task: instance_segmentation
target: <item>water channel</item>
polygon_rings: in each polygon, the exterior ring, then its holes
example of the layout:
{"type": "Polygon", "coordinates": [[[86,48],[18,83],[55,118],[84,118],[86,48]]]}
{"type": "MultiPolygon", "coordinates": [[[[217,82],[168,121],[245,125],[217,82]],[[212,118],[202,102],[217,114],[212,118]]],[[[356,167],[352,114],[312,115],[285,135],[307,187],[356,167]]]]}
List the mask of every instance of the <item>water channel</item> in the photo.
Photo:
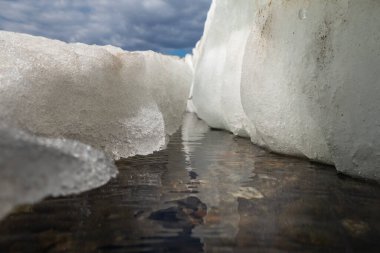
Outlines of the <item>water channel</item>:
{"type": "Polygon", "coordinates": [[[5,219],[0,222],[0,253],[33,252],[39,253],[136,252],[377,252],[380,247],[380,188],[377,184],[358,180],[337,174],[333,167],[271,153],[253,145],[248,139],[240,138],[226,132],[209,129],[206,124],[191,114],[186,114],[183,128],[172,137],[166,149],[147,156],[138,156],[117,161],[120,174],[103,187],[78,195],[56,198],[49,198],[37,204],[19,207],[5,219]]]}

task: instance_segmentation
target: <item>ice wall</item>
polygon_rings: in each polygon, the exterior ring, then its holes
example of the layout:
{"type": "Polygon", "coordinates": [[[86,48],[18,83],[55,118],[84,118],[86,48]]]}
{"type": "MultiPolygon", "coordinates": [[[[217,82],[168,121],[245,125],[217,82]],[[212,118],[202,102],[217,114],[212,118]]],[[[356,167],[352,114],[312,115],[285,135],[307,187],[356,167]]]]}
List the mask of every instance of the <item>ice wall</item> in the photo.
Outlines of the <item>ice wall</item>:
{"type": "Polygon", "coordinates": [[[243,47],[244,49],[249,33],[249,21],[253,14],[253,5],[248,1],[214,1],[211,6],[205,26],[204,36],[194,51],[194,65],[195,71],[193,93],[193,100],[198,115],[208,123],[211,127],[227,129],[236,134],[247,135],[250,130],[247,118],[244,113],[240,99],[240,83],[242,62],[244,54],[243,47]]]}
{"type": "Polygon", "coordinates": [[[176,57],[166,56],[150,52],[127,52],[111,46],[102,47],[79,44],[71,44],[39,37],[8,32],[0,32],[0,121],[36,134],[51,137],[63,137],[77,140],[103,150],[117,158],[140,154],[147,154],[164,147],[167,134],[171,134],[181,125],[182,115],[185,110],[192,77],[192,70],[185,61],[176,57]]]}
{"type": "Polygon", "coordinates": [[[38,138],[21,131],[2,126],[0,129],[0,218],[7,214],[15,205],[22,204],[33,203],[47,196],[56,196],[76,193],[100,186],[106,182],[117,174],[117,170],[112,160],[108,158],[101,152],[79,142],[60,139],[38,138]]]}
{"type": "Polygon", "coordinates": [[[207,21],[203,38],[196,49],[198,61],[194,64],[195,72],[193,101],[198,115],[211,126],[226,129],[239,134],[249,133],[253,142],[280,153],[303,156],[313,160],[334,164],[339,171],[356,176],[380,180],[380,70],[380,11],[380,2],[372,0],[354,1],[355,0],[319,1],[293,0],[238,0],[234,1],[222,0],[214,0],[207,21]],[[231,120],[231,115],[239,115],[236,121],[231,120]]]}

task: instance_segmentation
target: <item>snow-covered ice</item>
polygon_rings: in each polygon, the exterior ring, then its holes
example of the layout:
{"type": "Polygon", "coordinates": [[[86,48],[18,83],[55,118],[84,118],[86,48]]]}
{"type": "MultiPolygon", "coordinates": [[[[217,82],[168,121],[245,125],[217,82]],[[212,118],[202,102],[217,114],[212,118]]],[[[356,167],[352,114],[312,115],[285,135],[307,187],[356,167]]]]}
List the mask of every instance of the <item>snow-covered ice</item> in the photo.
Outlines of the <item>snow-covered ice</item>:
{"type": "Polygon", "coordinates": [[[198,115],[214,128],[223,128],[240,135],[247,135],[250,130],[247,117],[244,112],[240,99],[240,85],[242,62],[244,54],[244,49],[250,28],[249,21],[254,13],[252,4],[248,1],[227,1],[225,0],[212,3],[205,26],[203,38],[194,50],[194,72],[195,70],[193,93],[193,101],[198,115]]]}
{"type": "Polygon", "coordinates": [[[183,59],[151,52],[128,52],[112,46],[91,46],[83,44],[69,44],[59,41],[23,34],[0,31],[0,123],[8,126],[0,129],[0,217],[10,211],[16,204],[33,203],[48,195],[55,196],[81,192],[101,185],[107,182],[117,171],[110,158],[126,157],[138,154],[143,155],[151,153],[164,147],[168,136],[174,133],[182,124],[182,116],[185,111],[192,78],[191,65],[183,59]],[[107,155],[98,150],[106,151],[107,155]]]}
{"type": "Polygon", "coordinates": [[[0,36],[0,120],[12,126],[40,135],[50,137],[63,137],[77,140],[103,150],[117,158],[141,154],[149,154],[165,146],[167,134],[172,134],[180,126],[187,102],[192,76],[191,68],[184,60],[177,57],[166,56],[151,52],[129,52],[110,46],[90,46],[82,44],[70,44],[40,37],[1,31],[0,36]]]}
{"type": "Polygon", "coordinates": [[[365,0],[311,1],[265,0],[243,1],[213,0],[206,24],[204,35],[196,48],[193,63],[194,67],[193,100],[197,114],[213,127],[226,129],[236,134],[244,135],[248,133],[254,143],[264,146],[276,152],[306,157],[310,159],[335,165],[339,171],[356,176],[380,180],[380,72],[378,68],[380,64],[380,6],[377,1],[365,0]]]}
{"type": "Polygon", "coordinates": [[[151,51],[141,52],[145,62],[145,68],[144,75],[145,79],[143,83],[147,85],[149,90],[152,94],[155,101],[156,101],[164,119],[166,134],[170,135],[176,132],[181,124],[186,107],[186,104],[189,93],[190,86],[193,74],[189,64],[184,60],[180,60],[175,57],[171,57],[155,53],[151,51]]]}
{"type": "Polygon", "coordinates": [[[36,137],[22,131],[1,126],[0,129],[0,218],[7,214],[13,207],[19,204],[27,204],[36,202],[47,196],[57,196],[77,193],[100,186],[104,184],[117,174],[117,170],[112,160],[106,157],[104,153],[81,143],[64,139],[55,139],[36,137]]]}

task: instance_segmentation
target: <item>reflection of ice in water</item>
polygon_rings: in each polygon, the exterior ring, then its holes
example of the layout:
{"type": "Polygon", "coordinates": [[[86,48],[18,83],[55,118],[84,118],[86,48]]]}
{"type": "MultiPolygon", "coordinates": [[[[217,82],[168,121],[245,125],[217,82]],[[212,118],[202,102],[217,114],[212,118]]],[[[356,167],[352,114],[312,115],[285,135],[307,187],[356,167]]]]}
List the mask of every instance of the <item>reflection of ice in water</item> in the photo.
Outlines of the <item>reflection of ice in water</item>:
{"type": "Polygon", "coordinates": [[[184,143],[184,150],[186,154],[189,154],[195,149],[191,147],[195,145],[199,145],[200,144],[195,142],[203,139],[205,134],[209,131],[209,128],[207,124],[203,121],[199,119],[198,119],[196,115],[192,113],[186,113],[183,120],[182,133],[182,139],[184,143]]]}
{"type": "Polygon", "coordinates": [[[196,114],[190,113],[186,113],[183,120],[182,132],[183,150],[185,154],[185,157],[187,165],[186,168],[190,173],[194,171],[191,165],[191,157],[190,159],[191,154],[201,143],[196,141],[202,140],[209,129],[208,125],[203,121],[197,118],[196,114]]]}
{"type": "Polygon", "coordinates": [[[230,139],[235,137],[218,131],[209,131],[209,128],[201,121],[191,114],[187,114],[185,118],[182,132],[184,149],[189,170],[195,170],[198,176],[197,179],[199,181],[197,197],[203,201],[208,207],[208,214],[205,220],[205,224],[194,229],[194,234],[204,238],[207,246],[207,238],[213,238],[215,237],[233,240],[238,232],[240,216],[239,217],[237,197],[254,199],[263,197],[259,191],[251,187],[244,187],[244,183],[251,177],[254,166],[252,158],[248,157],[246,152],[240,152],[242,147],[230,139]],[[194,155],[198,159],[191,159],[194,155]]]}

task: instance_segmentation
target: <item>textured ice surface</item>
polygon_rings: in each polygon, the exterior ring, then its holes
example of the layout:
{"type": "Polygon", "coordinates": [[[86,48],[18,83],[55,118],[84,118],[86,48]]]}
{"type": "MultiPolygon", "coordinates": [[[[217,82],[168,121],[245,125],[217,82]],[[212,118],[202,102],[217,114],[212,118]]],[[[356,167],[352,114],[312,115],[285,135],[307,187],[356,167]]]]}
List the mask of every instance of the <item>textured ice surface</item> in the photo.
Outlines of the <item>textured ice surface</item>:
{"type": "Polygon", "coordinates": [[[194,63],[195,70],[193,99],[198,115],[212,126],[229,130],[241,134],[237,129],[244,129],[250,134],[252,141],[277,152],[307,157],[314,160],[335,164],[338,170],[356,176],[380,179],[380,73],[378,69],[380,63],[380,2],[371,0],[356,1],[350,0],[327,1],[285,0],[236,1],[214,0],[208,16],[204,35],[196,50],[198,61],[194,63]],[[231,115],[240,115],[241,126],[245,126],[245,115],[249,120],[249,127],[231,127],[231,115]],[[244,113],[238,108],[241,103],[244,113]]]}
{"type": "MultiPolygon", "coordinates": [[[[314,16],[314,21],[304,20],[299,19],[299,10],[305,7],[306,1],[292,1],[291,5],[284,1],[265,1],[255,6],[257,14],[252,20],[252,27],[245,52],[244,61],[242,70],[241,95],[244,110],[249,118],[254,124],[262,142],[268,148],[277,152],[307,157],[311,159],[331,163],[332,161],[321,127],[308,106],[308,97],[304,93],[314,85],[302,76],[314,77],[309,70],[312,66],[308,60],[313,61],[312,57],[307,57],[306,53],[318,50],[314,45],[304,50],[311,41],[315,40],[315,36],[312,32],[313,22],[318,25],[323,24],[323,20],[317,20],[314,16]]],[[[326,4],[326,0],[313,3],[321,7],[326,4]]],[[[322,9],[320,14],[325,13],[322,9]]],[[[308,94],[312,96],[317,94],[308,94]]]]}
{"type": "Polygon", "coordinates": [[[117,170],[112,160],[108,158],[101,152],[79,142],[62,139],[39,138],[18,130],[0,127],[0,218],[9,212],[15,205],[35,202],[47,196],[54,196],[71,194],[80,192],[97,187],[104,184],[117,174],[117,170]]]}
{"type": "Polygon", "coordinates": [[[273,149],[281,151],[299,152],[310,158],[334,163],[338,170],[354,175],[380,179],[380,111],[379,107],[380,95],[380,75],[378,68],[380,61],[380,2],[367,0],[361,1],[329,1],[294,1],[293,5],[285,1],[273,1],[257,7],[261,15],[256,17],[247,45],[243,67],[242,98],[244,109],[259,131],[268,139],[274,141],[268,145],[273,149]]]}
{"type": "Polygon", "coordinates": [[[204,33],[202,40],[197,46],[194,53],[194,62],[195,72],[193,92],[193,101],[195,105],[196,111],[202,119],[206,120],[210,126],[217,128],[223,128],[229,130],[235,134],[246,135],[249,130],[247,119],[243,110],[240,98],[240,85],[242,61],[244,54],[244,49],[249,33],[249,21],[253,15],[253,5],[248,1],[234,1],[223,0],[213,2],[209,11],[204,33]]]}
{"type": "Polygon", "coordinates": [[[43,136],[75,139],[103,150],[115,157],[125,157],[137,154],[147,154],[164,147],[166,135],[172,133],[180,126],[182,114],[185,110],[191,81],[191,70],[184,60],[176,57],[165,56],[149,52],[127,52],[111,46],[102,47],[79,44],[70,44],[45,38],[7,32],[0,32],[0,120],[8,124],[43,136]]]}
{"type": "Polygon", "coordinates": [[[166,134],[170,135],[176,132],[182,123],[183,115],[186,109],[186,104],[189,93],[190,86],[193,74],[189,64],[184,60],[180,60],[175,57],[170,57],[155,53],[151,51],[140,52],[146,64],[144,74],[145,79],[142,83],[146,84],[154,99],[157,103],[159,108],[162,113],[165,125],[166,134]]]}

